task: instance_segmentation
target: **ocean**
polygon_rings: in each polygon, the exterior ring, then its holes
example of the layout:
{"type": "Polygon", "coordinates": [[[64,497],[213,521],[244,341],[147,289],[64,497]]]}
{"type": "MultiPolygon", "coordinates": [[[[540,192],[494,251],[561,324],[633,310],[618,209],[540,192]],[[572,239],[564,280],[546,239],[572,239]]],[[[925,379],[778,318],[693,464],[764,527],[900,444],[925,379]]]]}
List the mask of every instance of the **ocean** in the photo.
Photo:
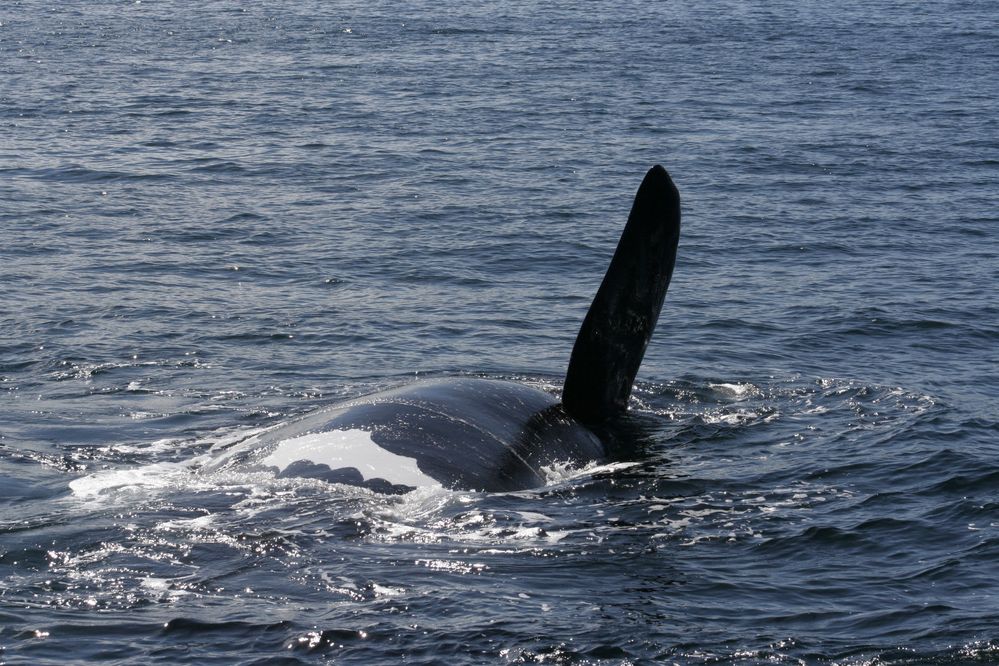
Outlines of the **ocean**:
{"type": "Polygon", "coordinates": [[[601,2],[179,2],[175,0],[12,0],[0,11],[0,664],[101,664],[983,664],[999,662],[999,258],[999,7],[993,2],[601,2]],[[401,496],[260,472],[205,472],[214,450],[334,402],[424,378],[467,376],[514,380],[558,394],[575,334],[604,273],[641,178],[654,163],[666,166],[682,195],[683,224],[674,278],[632,396],[626,450],[586,467],[552,469],[544,487],[505,494],[423,488],[401,496]]]}

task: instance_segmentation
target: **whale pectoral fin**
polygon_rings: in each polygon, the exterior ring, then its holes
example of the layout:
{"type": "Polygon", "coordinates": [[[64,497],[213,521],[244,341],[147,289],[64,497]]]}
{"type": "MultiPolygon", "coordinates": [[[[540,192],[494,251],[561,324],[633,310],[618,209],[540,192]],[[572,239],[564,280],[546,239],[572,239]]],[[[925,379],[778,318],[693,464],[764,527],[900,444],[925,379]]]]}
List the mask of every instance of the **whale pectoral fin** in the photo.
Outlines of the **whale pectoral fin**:
{"type": "Polygon", "coordinates": [[[629,218],[609,267],[579,331],[571,356],[561,400],[567,412],[582,423],[595,424],[625,412],[634,380],[655,327],[674,268],[680,225],[680,200],[678,191],[664,167],[656,165],[647,174],[637,192],[629,218]]]}

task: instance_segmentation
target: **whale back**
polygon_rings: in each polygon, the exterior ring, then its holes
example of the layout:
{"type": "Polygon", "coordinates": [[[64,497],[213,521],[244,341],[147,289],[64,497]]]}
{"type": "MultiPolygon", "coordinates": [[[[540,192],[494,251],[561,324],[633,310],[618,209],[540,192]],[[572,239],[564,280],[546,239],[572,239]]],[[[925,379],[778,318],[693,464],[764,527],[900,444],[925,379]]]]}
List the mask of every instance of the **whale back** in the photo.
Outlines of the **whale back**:
{"type": "Polygon", "coordinates": [[[364,487],[383,493],[406,492],[420,486],[439,485],[453,489],[508,491],[545,485],[544,467],[565,463],[580,465],[606,456],[604,446],[596,435],[567,416],[555,397],[537,388],[511,382],[471,378],[452,378],[422,381],[331,406],[234,445],[203,469],[209,472],[237,469],[271,469],[280,477],[304,477],[364,487]]]}
{"type": "Polygon", "coordinates": [[[634,380],[655,327],[674,268],[680,225],[680,200],[678,191],[664,167],[657,165],[648,172],[638,190],[626,225],[607,271],[582,324],[572,351],[563,389],[562,402],[567,413],[582,423],[599,424],[626,411],[634,380]]]}

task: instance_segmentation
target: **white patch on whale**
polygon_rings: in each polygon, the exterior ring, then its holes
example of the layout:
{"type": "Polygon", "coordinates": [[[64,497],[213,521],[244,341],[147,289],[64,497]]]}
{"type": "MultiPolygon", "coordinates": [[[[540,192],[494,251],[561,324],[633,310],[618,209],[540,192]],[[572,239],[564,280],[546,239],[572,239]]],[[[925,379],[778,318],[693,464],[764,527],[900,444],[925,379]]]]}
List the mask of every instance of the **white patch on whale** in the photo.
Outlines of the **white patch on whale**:
{"type": "Polygon", "coordinates": [[[394,484],[421,487],[433,486],[440,487],[440,483],[420,470],[415,459],[392,453],[378,446],[372,439],[370,433],[357,429],[349,429],[308,434],[281,441],[270,455],[260,461],[263,465],[277,467],[281,473],[291,464],[298,461],[309,461],[315,464],[326,464],[332,470],[351,467],[357,469],[365,479],[380,478],[394,484]]]}

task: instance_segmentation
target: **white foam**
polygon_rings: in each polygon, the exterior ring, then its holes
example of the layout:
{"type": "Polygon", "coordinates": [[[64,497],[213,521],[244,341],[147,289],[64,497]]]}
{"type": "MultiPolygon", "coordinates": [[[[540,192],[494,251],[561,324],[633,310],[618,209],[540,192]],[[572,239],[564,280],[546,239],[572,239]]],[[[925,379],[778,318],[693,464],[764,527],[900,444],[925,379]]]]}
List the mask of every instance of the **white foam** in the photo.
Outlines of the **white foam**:
{"type": "Polygon", "coordinates": [[[756,392],[757,390],[755,386],[751,384],[723,383],[712,383],[708,385],[714,389],[729,393],[738,398],[741,398],[756,392]]]}
{"type": "Polygon", "coordinates": [[[376,597],[392,597],[401,595],[405,593],[405,588],[388,586],[383,586],[373,582],[372,585],[372,590],[376,597]]]}
{"type": "Polygon", "coordinates": [[[162,522],[156,525],[154,529],[160,531],[203,531],[208,529],[214,521],[214,517],[211,513],[205,515],[187,519],[179,519],[162,522]]]}
{"type": "Polygon", "coordinates": [[[440,483],[420,470],[415,459],[391,453],[377,445],[372,439],[370,433],[355,429],[308,434],[280,442],[272,453],[261,461],[264,465],[277,467],[281,472],[294,462],[304,460],[317,464],[326,464],[332,469],[352,467],[358,470],[365,479],[380,478],[392,483],[418,487],[440,487],[440,483]]]}
{"type": "Polygon", "coordinates": [[[70,481],[69,486],[75,496],[83,498],[95,498],[114,490],[125,491],[136,491],[167,487],[174,484],[178,474],[187,473],[189,465],[174,463],[159,463],[137,468],[99,472],[70,481]]]}
{"type": "Polygon", "coordinates": [[[181,589],[176,589],[174,580],[163,578],[158,578],[150,576],[139,580],[142,587],[151,592],[160,595],[160,598],[166,600],[173,600],[180,597],[191,594],[191,592],[181,589]]]}
{"type": "Polygon", "coordinates": [[[581,467],[577,466],[573,463],[556,463],[550,466],[544,466],[540,468],[544,475],[546,486],[556,485],[580,478],[603,473],[613,473],[636,466],[638,462],[625,462],[599,463],[594,461],[586,464],[581,467]]]}

